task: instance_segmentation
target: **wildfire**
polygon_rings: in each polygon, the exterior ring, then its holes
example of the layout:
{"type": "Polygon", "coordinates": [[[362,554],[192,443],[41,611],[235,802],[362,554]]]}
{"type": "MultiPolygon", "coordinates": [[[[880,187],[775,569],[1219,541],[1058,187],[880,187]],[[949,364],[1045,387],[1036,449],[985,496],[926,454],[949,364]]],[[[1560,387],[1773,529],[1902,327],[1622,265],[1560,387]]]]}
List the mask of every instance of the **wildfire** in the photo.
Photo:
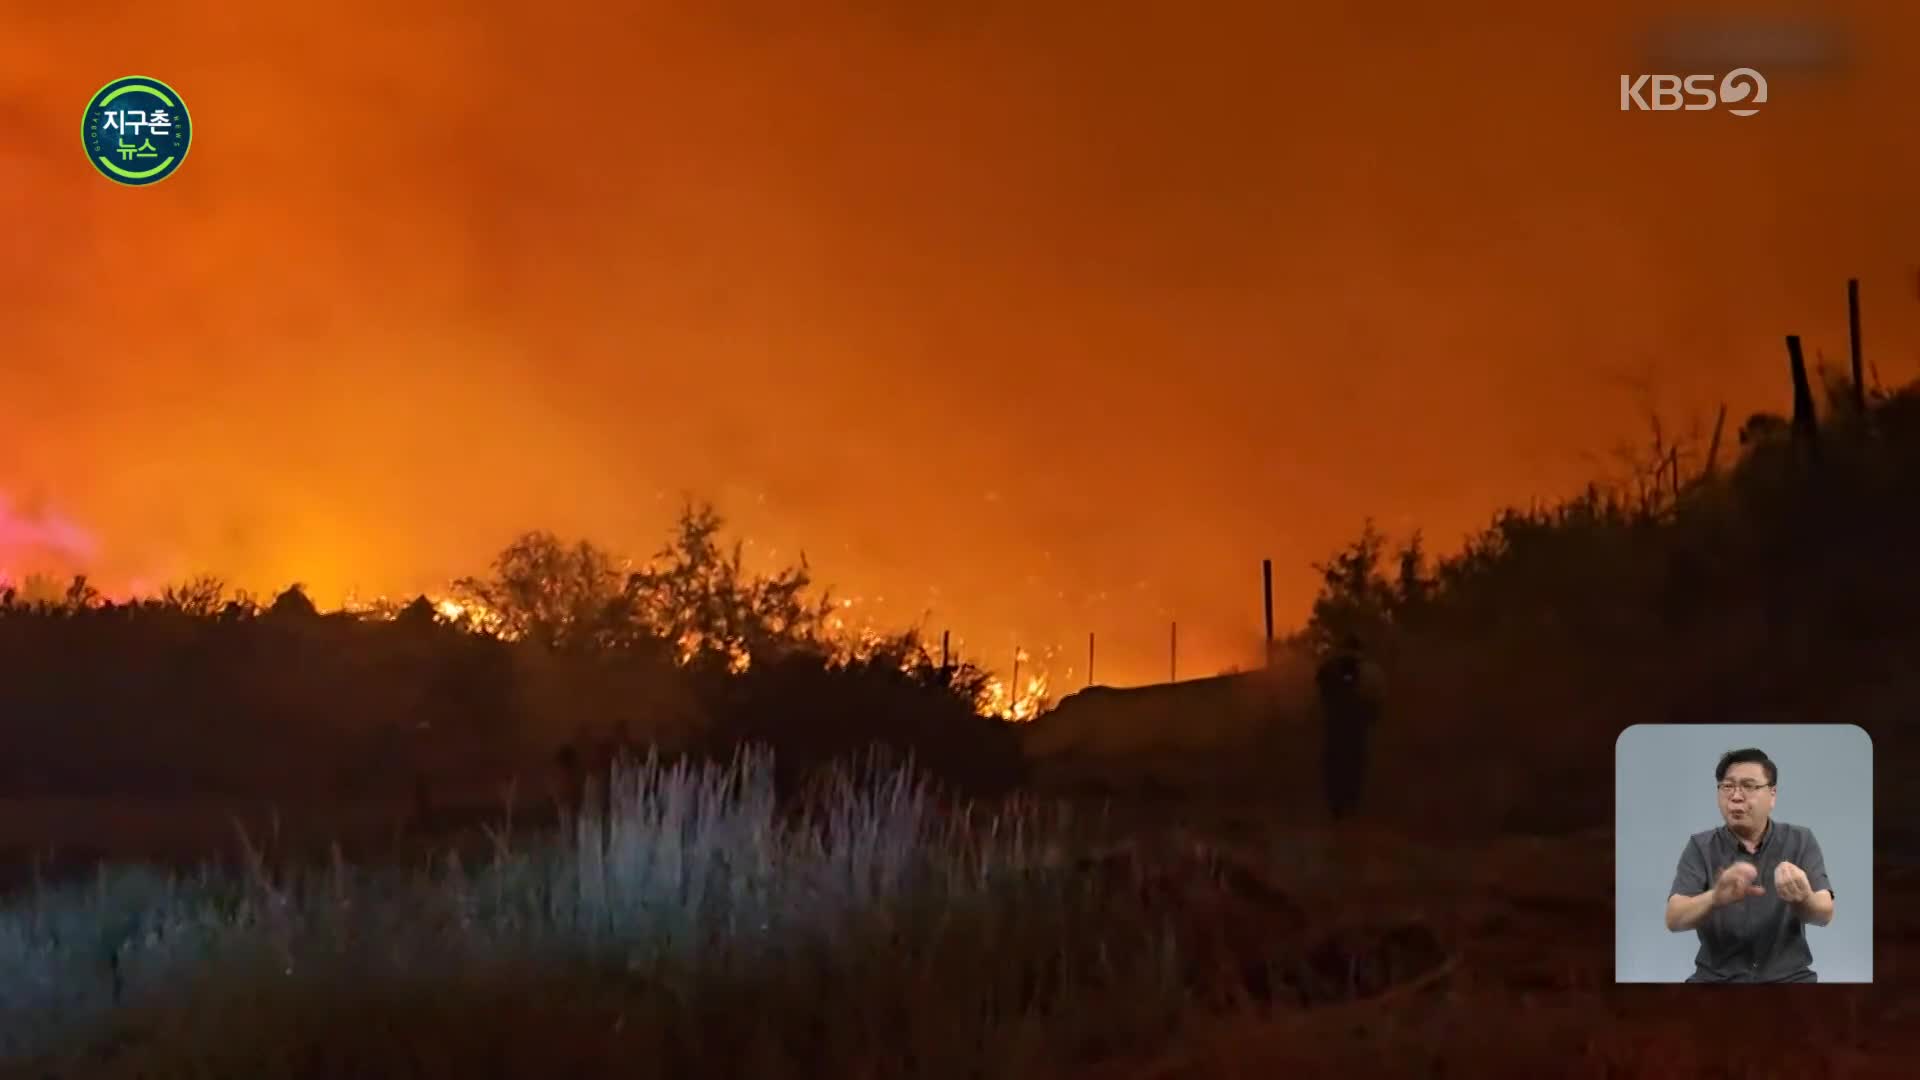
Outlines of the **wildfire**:
{"type": "Polygon", "coordinates": [[[438,621],[460,628],[487,633],[509,640],[515,636],[506,618],[496,611],[476,601],[445,595],[423,594],[413,601],[399,601],[383,595],[366,600],[351,594],[337,610],[360,618],[378,621],[388,621],[396,619],[411,606],[424,600],[438,621]]]}
{"type": "MultiPolygon", "coordinates": [[[[12,585],[23,601],[72,602],[71,574],[36,573],[17,578],[7,570],[23,563],[80,563],[94,554],[98,545],[90,533],[59,516],[46,513],[23,513],[0,491],[0,590],[12,585]]],[[[336,610],[363,619],[382,621],[395,619],[423,601],[438,623],[511,640],[515,635],[509,618],[471,597],[430,592],[400,601],[383,595],[367,599],[350,594],[336,610]]],[[[1050,680],[1044,659],[1038,662],[1024,650],[1017,651],[1013,676],[992,676],[984,681],[976,706],[982,714],[1013,722],[1032,721],[1047,705],[1050,680]]],[[[869,618],[858,618],[855,609],[867,607],[860,598],[838,598],[824,621],[825,641],[833,664],[870,662],[885,649],[897,647],[900,635],[883,631],[869,618]]],[[[87,602],[132,603],[152,594],[147,588],[132,587],[130,592],[86,589],[87,602]]],[[[930,655],[924,646],[905,651],[898,659],[903,671],[915,672],[937,665],[947,658],[930,655]]],[[[729,658],[729,669],[738,674],[747,671],[752,660],[744,649],[735,648],[729,658]]],[[[267,599],[240,593],[233,596],[243,604],[265,606],[267,599]]],[[[681,642],[683,659],[690,659],[699,642],[681,642]]]]}
{"type": "Polygon", "coordinates": [[[1011,722],[1025,723],[1036,719],[1048,706],[1051,674],[1048,664],[1054,659],[1056,649],[1048,648],[1038,662],[1026,649],[1016,649],[1012,674],[1004,678],[997,676],[987,682],[985,692],[986,702],[982,709],[983,715],[993,716],[1011,722]]]}
{"type": "Polygon", "coordinates": [[[1045,672],[1034,675],[1023,676],[1016,688],[1011,682],[997,677],[988,682],[986,692],[987,702],[982,710],[984,714],[1012,722],[1029,722],[1036,718],[1045,707],[1048,699],[1049,677],[1045,672]]]}
{"type": "MultiPolygon", "coordinates": [[[[993,676],[984,681],[977,706],[980,714],[1012,722],[1033,721],[1048,705],[1051,676],[1045,664],[1053,658],[1055,650],[1047,649],[1041,661],[1025,650],[1017,650],[1017,676],[993,676]]],[[[898,645],[899,635],[881,630],[869,618],[855,628],[836,615],[826,620],[833,662],[840,665],[870,661],[885,648],[898,645]]],[[[936,645],[930,652],[923,642],[919,650],[910,650],[899,658],[902,671],[912,672],[938,666],[943,660],[936,645]]],[[[944,659],[956,663],[965,651],[965,640],[958,640],[955,655],[944,659]]],[[[841,601],[837,606],[843,610],[853,606],[853,601],[841,601]]]]}

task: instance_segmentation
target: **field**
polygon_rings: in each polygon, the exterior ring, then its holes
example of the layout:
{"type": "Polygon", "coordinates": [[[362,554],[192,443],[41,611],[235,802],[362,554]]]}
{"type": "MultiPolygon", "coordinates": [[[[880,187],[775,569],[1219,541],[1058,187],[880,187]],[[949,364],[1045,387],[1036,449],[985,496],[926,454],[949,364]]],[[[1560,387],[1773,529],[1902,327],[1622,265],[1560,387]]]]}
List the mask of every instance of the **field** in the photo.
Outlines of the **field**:
{"type": "MultiPolygon", "coordinates": [[[[0,1004],[0,1051],[31,1076],[815,1075],[912,1076],[1261,1076],[1283,1069],[1387,1075],[1894,1075],[1913,1007],[1885,988],[1767,989],[1741,1004],[1759,1031],[1773,1008],[1793,1027],[1705,1050],[1695,1036],[1723,1005],[1695,991],[1611,986],[1611,841],[1603,829],[1550,837],[1419,837],[1387,825],[1286,826],[1272,805],[1089,806],[1024,797],[998,807],[946,808],[913,772],[880,767],[848,772],[800,806],[782,806],[765,756],[744,755],[725,769],[633,763],[616,771],[609,815],[584,814],[565,835],[457,829],[360,862],[285,859],[270,828],[233,834],[228,865],[175,879],[130,865],[16,892],[0,923],[0,956],[9,975],[0,1004]]],[[[1914,962],[1916,867],[1881,866],[1881,988],[1914,962]]]]}
{"type": "Polygon", "coordinates": [[[847,648],[814,635],[804,576],[746,580],[712,542],[718,519],[689,515],[674,566],[621,580],[600,552],[531,536],[470,591],[511,631],[447,623],[427,604],[395,619],[315,612],[294,589],[265,609],[201,591],[157,604],[106,605],[77,582],[64,599],[0,602],[0,1067],[28,1077],[604,1076],[1199,1077],[1246,1075],[1893,1076],[1909,1072],[1918,1010],[1897,988],[1920,968],[1920,862],[1897,780],[1920,767],[1920,647],[1910,615],[1920,608],[1920,386],[1856,410],[1834,394],[1819,453],[1764,423],[1730,469],[1661,473],[1628,494],[1593,489],[1553,507],[1505,511],[1459,552],[1430,561],[1415,538],[1393,552],[1372,528],[1324,565],[1324,594],[1268,674],[1137,694],[1100,694],[1029,720],[985,672],[934,663],[913,634],[847,648]],[[1876,985],[1754,988],[1613,987],[1610,786],[1614,735],[1640,722],[1856,722],[1875,740],[1876,985]],[[1363,814],[1333,827],[1320,803],[1311,662],[1349,634],[1363,637],[1384,671],[1385,703],[1363,814]]]}

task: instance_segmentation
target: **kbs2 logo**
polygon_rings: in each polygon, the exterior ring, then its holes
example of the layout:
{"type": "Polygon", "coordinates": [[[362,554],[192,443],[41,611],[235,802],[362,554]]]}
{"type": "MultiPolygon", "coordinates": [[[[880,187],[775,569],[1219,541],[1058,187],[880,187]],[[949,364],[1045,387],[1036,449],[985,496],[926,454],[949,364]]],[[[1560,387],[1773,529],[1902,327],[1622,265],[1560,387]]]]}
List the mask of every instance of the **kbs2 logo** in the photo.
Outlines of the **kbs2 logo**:
{"type": "Polygon", "coordinates": [[[1768,81],[1755,69],[1743,67],[1734,69],[1721,77],[1709,75],[1641,75],[1636,78],[1625,75],[1620,76],[1620,107],[1622,111],[1706,111],[1721,105],[1740,105],[1726,110],[1735,116],[1754,116],[1759,110],[1754,107],[1768,100],[1768,81]]]}

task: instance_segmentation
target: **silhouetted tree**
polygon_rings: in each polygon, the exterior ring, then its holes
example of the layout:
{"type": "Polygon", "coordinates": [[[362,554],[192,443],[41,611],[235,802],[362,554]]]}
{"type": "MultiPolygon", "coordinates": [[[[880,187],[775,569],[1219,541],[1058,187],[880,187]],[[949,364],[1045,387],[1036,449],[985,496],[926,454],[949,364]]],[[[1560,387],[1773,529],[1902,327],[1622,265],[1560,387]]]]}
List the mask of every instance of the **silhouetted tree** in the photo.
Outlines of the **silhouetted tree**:
{"type": "Polygon", "coordinates": [[[1350,636],[1374,643],[1391,619],[1397,596],[1395,584],[1380,569],[1387,546],[1386,538],[1369,518],[1364,524],[1361,535],[1326,562],[1312,564],[1322,578],[1322,589],[1314,601],[1308,625],[1308,636],[1317,651],[1325,653],[1350,636]]]}
{"type": "Polygon", "coordinates": [[[793,649],[822,649],[821,633],[831,604],[830,598],[809,599],[812,579],[803,555],[800,565],[757,576],[745,568],[741,543],[723,549],[718,538],[725,523],[710,505],[689,505],[682,511],[672,539],[647,566],[622,578],[615,558],[586,541],[568,545],[545,531],[523,534],[496,559],[489,579],[465,578],[455,583],[456,594],[498,618],[502,635],[536,642],[558,649],[626,649],[663,646],[674,650],[681,661],[703,661],[738,668],[755,658],[793,649]]]}
{"type": "Polygon", "coordinates": [[[558,649],[585,649],[604,646],[625,635],[633,624],[633,610],[620,585],[620,574],[613,557],[585,540],[569,545],[547,532],[528,532],[513,542],[495,559],[491,579],[464,578],[454,583],[456,594],[469,602],[477,602],[498,618],[502,635],[558,649]]]}
{"type": "Polygon", "coordinates": [[[682,660],[703,660],[735,667],[782,652],[818,650],[831,606],[830,596],[809,600],[806,592],[814,584],[803,552],[799,565],[767,575],[752,575],[744,568],[742,544],[736,542],[729,552],[717,540],[725,522],[710,504],[688,505],[681,511],[673,541],[656,554],[653,563],[628,577],[624,592],[633,611],[652,632],[678,648],[682,660]]]}
{"type": "Polygon", "coordinates": [[[426,630],[437,626],[439,622],[439,614],[435,604],[424,595],[420,595],[408,604],[396,615],[394,620],[397,625],[414,630],[426,630]]]}
{"type": "Polygon", "coordinates": [[[278,618],[301,617],[314,617],[318,615],[317,608],[305,592],[304,586],[300,583],[294,583],[276,597],[268,611],[269,616],[278,618]]]}
{"type": "Polygon", "coordinates": [[[103,605],[104,598],[98,589],[90,584],[86,575],[77,573],[73,578],[65,594],[64,601],[66,609],[71,612],[82,612],[96,609],[103,605]]]}
{"type": "Polygon", "coordinates": [[[181,584],[167,586],[159,599],[161,607],[194,616],[209,616],[217,613],[220,609],[226,589],[225,584],[219,578],[209,575],[198,575],[181,584]]]}
{"type": "Polygon", "coordinates": [[[1755,412],[1743,423],[1738,433],[1738,443],[1743,447],[1784,440],[1789,432],[1790,424],[1787,418],[1773,412],[1755,412]]]}
{"type": "Polygon", "coordinates": [[[1408,615],[1417,613],[1430,601],[1435,584],[1430,574],[1422,535],[1417,529],[1405,544],[1400,547],[1396,555],[1397,575],[1392,602],[1396,618],[1404,620],[1408,615]]]}
{"type": "Polygon", "coordinates": [[[221,605],[217,617],[222,622],[236,622],[251,619],[258,615],[260,609],[250,593],[243,590],[221,605]]]}

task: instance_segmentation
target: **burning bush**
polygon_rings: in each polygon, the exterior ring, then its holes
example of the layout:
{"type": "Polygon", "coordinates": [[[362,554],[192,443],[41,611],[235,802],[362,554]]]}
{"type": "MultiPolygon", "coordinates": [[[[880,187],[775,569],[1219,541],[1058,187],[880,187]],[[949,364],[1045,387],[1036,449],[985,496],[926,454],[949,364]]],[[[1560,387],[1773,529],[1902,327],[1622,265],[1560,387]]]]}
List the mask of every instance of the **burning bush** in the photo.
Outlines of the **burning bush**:
{"type": "Polygon", "coordinates": [[[108,603],[81,577],[53,598],[0,604],[0,790],[87,795],[158,793],[324,798],[347,787],[366,796],[422,786],[479,788],[543,769],[556,745],[576,736],[590,742],[620,731],[637,744],[722,753],[746,739],[769,742],[802,771],[877,743],[912,753],[971,787],[1001,788],[1018,777],[1018,753],[1000,723],[978,717],[986,674],[970,666],[937,667],[912,633],[875,641],[835,634],[828,625],[829,597],[813,598],[806,564],[756,576],[718,538],[723,523],[711,507],[688,506],[669,545],[636,571],[590,544],[530,533],[503,550],[488,579],[463,579],[452,596],[322,615],[297,583],[265,607],[204,577],[150,599],[108,603]]]}

